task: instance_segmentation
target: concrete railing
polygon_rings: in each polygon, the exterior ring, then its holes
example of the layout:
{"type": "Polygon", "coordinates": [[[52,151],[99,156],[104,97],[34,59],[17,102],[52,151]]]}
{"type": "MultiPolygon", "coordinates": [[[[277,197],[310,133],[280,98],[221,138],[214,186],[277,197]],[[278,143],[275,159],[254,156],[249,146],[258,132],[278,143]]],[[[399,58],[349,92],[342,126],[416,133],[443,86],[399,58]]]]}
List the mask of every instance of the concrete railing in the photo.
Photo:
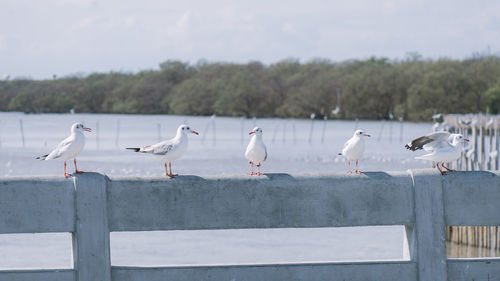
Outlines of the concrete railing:
{"type": "Polygon", "coordinates": [[[454,280],[500,280],[500,259],[447,259],[445,245],[445,225],[500,225],[500,172],[458,172],[443,176],[432,170],[410,170],[406,172],[369,172],[360,176],[339,174],[294,176],[286,174],[271,174],[260,177],[211,177],[181,176],[174,179],[154,178],[110,178],[96,173],[86,173],[67,180],[58,177],[28,178],[0,178],[0,233],[73,232],[73,251],[74,269],[56,270],[30,270],[0,271],[0,280],[77,280],[81,281],[138,280],[344,280],[454,280]],[[320,263],[201,266],[138,267],[110,266],[110,231],[183,230],[200,229],[365,226],[369,225],[405,225],[409,249],[410,260],[362,262],[330,262],[320,263]]]}

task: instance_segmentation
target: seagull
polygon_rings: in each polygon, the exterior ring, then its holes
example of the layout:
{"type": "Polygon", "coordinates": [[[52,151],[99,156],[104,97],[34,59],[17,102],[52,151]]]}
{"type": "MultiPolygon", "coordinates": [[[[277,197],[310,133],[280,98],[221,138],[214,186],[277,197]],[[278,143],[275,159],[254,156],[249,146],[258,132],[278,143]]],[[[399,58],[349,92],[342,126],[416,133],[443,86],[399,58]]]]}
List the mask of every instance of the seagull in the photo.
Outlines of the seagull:
{"type": "Polygon", "coordinates": [[[71,135],[59,143],[57,147],[50,153],[36,158],[42,160],[48,160],[57,159],[64,160],[64,177],[70,177],[70,174],[67,174],[66,169],[66,161],[69,159],[74,158],[75,174],[80,174],[84,172],[77,170],[76,157],[82,150],[85,144],[85,137],[83,133],[84,131],[91,132],[91,129],[86,127],[80,123],[74,123],[71,128],[71,135]]]}
{"type": "Polygon", "coordinates": [[[245,153],[245,157],[250,161],[251,167],[251,171],[248,175],[263,175],[260,171],[261,163],[267,159],[267,150],[262,138],[263,130],[259,127],[255,127],[248,135],[253,135],[248,145],[245,153]],[[258,171],[256,174],[253,170],[254,163],[257,163],[258,171]]]}
{"type": "Polygon", "coordinates": [[[365,145],[364,142],[364,137],[370,137],[370,135],[365,133],[361,130],[356,130],[352,138],[351,138],[345,143],[342,152],[338,155],[343,155],[348,161],[348,173],[352,173],[350,166],[350,161],[355,159],[356,163],[356,169],[353,171],[358,174],[362,173],[358,168],[358,160],[361,156],[363,154],[365,145]]]}
{"type": "Polygon", "coordinates": [[[185,152],[187,148],[188,142],[187,133],[199,134],[197,131],[193,130],[187,125],[180,125],[177,130],[176,136],[174,138],[155,144],[141,147],[127,148],[125,149],[133,150],[136,152],[144,153],[158,157],[165,161],[166,176],[170,178],[177,176],[177,174],[173,175],[171,167],[171,161],[175,160],[181,157],[185,152]],[[169,171],[167,168],[167,162],[168,160],[168,165],[169,171]]]}
{"type": "Polygon", "coordinates": [[[448,171],[455,171],[445,166],[443,162],[451,162],[456,160],[460,157],[463,150],[463,141],[469,141],[469,139],[465,138],[460,134],[451,134],[445,131],[435,132],[415,139],[405,145],[406,148],[412,151],[423,149],[431,153],[416,157],[414,159],[422,159],[436,162],[436,166],[443,176],[447,172],[440,169],[439,164],[448,171]]]}

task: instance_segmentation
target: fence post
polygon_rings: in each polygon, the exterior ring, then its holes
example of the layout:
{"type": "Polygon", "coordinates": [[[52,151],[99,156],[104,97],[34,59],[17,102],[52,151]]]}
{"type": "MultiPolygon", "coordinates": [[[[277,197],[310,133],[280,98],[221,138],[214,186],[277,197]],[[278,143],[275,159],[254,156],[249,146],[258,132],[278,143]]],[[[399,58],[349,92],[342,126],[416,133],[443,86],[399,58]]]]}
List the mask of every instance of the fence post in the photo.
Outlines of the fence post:
{"type": "Polygon", "coordinates": [[[75,189],[75,204],[76,222],[75,231],[73,234],[73,259],[76,276],[76,281],[111,281],[110,244],[110,235],[108,222],[107,205],[107,178],[101,174],[88,172],[74,177],[75,189]]]}
{"type": "Polygon", "coordinates": [[[417,249],[417,258],[418,280],[423,281],[447,281],[447,262],[445,238],[445,228],[444,205],[441,175],[434,169],[426,169],[424,170],[410,170],[413,181],[415,196],[415,213],[417,249]]]}

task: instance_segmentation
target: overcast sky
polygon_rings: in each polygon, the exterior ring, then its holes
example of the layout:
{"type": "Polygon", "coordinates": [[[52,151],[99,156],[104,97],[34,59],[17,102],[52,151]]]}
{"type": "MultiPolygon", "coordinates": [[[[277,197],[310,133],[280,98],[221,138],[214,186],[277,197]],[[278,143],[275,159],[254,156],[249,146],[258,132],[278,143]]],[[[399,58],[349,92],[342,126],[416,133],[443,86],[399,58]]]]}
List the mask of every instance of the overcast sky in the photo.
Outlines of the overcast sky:
{"type": "Polygon", "coordinates": [[[135,72],[148,69],[158,69],[158,64],[168,59],[175,59],[195,64],[200,58],[210,62],[219,61],[244,63],[254,59],[269,64],[292,57],[304,62],[316,58],[326,58],[336,62],[351,59],[362,59],[372,56],[383,56],[391,58],[404,58],[408,52],[417,52],[426,58],[448,57],[461,59],[470,56],[475,52],[500,53],[500,0],[463,1],[459,0],[414,0],[392,1],[357,0],[329,1],[318,0],[296,1],[253,0],[249,1],[200,0],[145,0],[139,1],[117,0],[0,0],[0,75],[9,74],[11,78],[20,77],[30,77],[34,79],[46,79],[55,74],[60,77],[72,74],[117,71],[135,72]]]}

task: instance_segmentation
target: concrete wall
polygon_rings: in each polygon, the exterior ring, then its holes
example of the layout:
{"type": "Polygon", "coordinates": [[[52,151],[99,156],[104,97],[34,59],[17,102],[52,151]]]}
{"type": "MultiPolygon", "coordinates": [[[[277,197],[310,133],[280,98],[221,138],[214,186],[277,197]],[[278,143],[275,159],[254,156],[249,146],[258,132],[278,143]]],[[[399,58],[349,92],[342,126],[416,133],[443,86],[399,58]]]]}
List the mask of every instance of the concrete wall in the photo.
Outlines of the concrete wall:
{"type": "Polygon", "coordinates": [[[86,173],[70,179],[54,178],[0,178],[0,233],[47,232],[73,232],[74,270],[0,271],[0,280],[230,280],[500,280],[500,261],[493,259],[454,260],[446,258],[444,235],[446,225],[500,225],[500,173],[480,172],[458,172],[442,176],[434,170],[410,170],[406,172],[371,172],[361,175],[332,174],[324,175],[300,175],[274,174],[258,177],[241,176],[213,177],[181,176],[173,179],[161,178],[111,178],[95,173],[86,173]],[[218,266],[151,267],[111,267],[109,243],[110,231],[165,230],[244,228],[363,226],[361,225],[397,225],[405,225],[410,252],[411,261],[381,262],[218,266]]]}

